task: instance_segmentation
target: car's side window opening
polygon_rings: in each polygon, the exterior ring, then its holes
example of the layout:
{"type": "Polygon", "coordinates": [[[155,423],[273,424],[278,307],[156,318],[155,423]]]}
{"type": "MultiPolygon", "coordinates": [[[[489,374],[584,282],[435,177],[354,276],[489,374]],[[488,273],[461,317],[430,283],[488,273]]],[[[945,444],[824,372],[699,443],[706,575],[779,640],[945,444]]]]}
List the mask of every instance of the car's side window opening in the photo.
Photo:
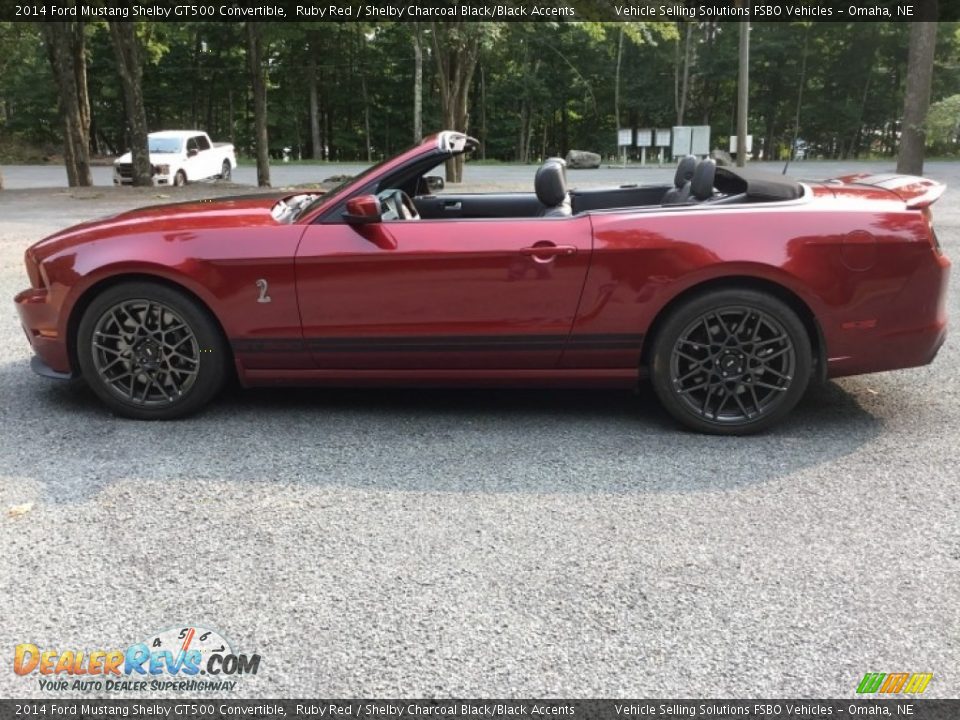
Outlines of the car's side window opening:
{"type": "Polygon", "coordinates": [[[196,145],[198,150],[202,151],[210,149],[210,145],[208,139],[204,135],[200,135],[195,137],[196,145]]]}

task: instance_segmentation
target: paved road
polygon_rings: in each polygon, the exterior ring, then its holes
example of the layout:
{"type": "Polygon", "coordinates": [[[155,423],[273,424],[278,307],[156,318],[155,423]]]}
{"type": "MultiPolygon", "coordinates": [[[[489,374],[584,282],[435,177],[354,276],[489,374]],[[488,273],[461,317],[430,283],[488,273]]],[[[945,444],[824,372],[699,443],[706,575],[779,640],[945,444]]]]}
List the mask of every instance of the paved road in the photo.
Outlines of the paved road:
{"type": "MultiPolygon", "coordinates": [[[[788,422],[767,436],[745,439],[708,438],[677,431],[649,393],[530,391],[233,391],[200,417],[165,425],[116,420],[81,387],[48,383],[27,371],[28,349],[8,301],[0,317],[0,649],[26,641],[53,648],[124,647],[155,631],[190,623],[218,629],[240,650],[262,654],[261,672],[237,691],[249,696],[850,696],[864,671],[934,671],[927,696],[960,696],[960,499],[956,454],[960,416],[960,346],[951,338],[932,367],[843,380],[811,393],[788,422]]],[[[25,286],[21,261],[25,246],[62,225],[140,204],[165,192],[101,189],[0,192],[0,299],[25,286]]],[[[938,228],[948,253],[960,258],[960,194],[952,189],[937,206],[938,228]]],[[[0,697],[43,696],[34,679],[16,678],[8,664],[0,676],[0,697]]],[[[936,165],[929,172],[960,185],[960,166],[936,165]]],[[[958,293],[950,292],[950,311],[958,317],[958,293]]],[[[187,192],[229,192],[212,185],[187,192]]]]}

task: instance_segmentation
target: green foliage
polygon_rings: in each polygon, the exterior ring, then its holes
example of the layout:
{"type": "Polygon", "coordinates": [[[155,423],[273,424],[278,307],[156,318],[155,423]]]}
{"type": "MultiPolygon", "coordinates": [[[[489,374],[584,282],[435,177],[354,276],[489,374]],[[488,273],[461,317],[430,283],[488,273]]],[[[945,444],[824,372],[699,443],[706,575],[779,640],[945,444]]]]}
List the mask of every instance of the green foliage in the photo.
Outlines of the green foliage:
{"type": "MultiPolygon", "coordinates": [[[[483,156],[489,160],[536,159],[575,148],[614,153],[617,124],[643,129],[674,126],[688,23],[540,23],[487,23],[461,32],[482,32],[480,58],[471,93],[469,131],[484,140],[483,156]],[[620,55],[620,119],[615,118],[615,76],[620,55]]],[[[779,157],[789,151],[803,78],[799,136],[817,157],[892,154],[897,146],[906,62],[907,23],[754,23],[751,44],[750,133],[766,157],[779,157]]],[[[297,156],[336,160],[364,160],[368,142],[375,160],[408,146],[413,132],[413,23],[287,23],[265,24],[270,150],[277,157],[286,146],[297,156]],[[321,147],[312,152],[309,100],[311,84],[316,83],[321,147]]],[[[144,43],[144,98],[150,129],[195,127],[207,130],[216,141],[234,141],[241,153],[252,154],[253,111],[243,23],[140,23],[137,28],[144,43]]],[[[32,23],[0,23],[0,133],[5,147],[30,146],[55,153],[62,140],[56,92],[38,30],[32,23]]],[[[714,146],[723,147],[734,129],[738,24],[699,21],[692,25],[684,124],[710,124],[714,146]]],[[[126,149],[124,106],[109,35],[103,22],[87,25],[93,151],[112,155],[126,149]]],[[[941,23],[928,137],[940,152],[955,151],[960,90],[960,32],[956,23],[941,23]]],[[[430,23],[419,23],[423,43],[423,131],[439,129],[441,113],[430,23]]]]}
{"type": "Polygon", "coordinates": [[[931,106],[928,114],[926,131],[928,144],[934,148],[935,152],[946,153],[956,153],[960,142],[960,93],[941,100],[931,106]]]}

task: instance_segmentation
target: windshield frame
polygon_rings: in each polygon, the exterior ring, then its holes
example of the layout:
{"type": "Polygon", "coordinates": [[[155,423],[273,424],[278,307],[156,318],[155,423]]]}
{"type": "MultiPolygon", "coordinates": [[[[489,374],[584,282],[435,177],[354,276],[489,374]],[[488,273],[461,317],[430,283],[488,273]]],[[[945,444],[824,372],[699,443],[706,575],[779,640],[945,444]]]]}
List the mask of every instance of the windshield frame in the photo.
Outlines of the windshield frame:
{"type": "Polygon", "coordinates": [[[302,208],[295,217],[294,221],[304,217],[322,202],[345,189],[348,186],[354,183],[362,181],[370,175],[375,173],[398,156],[421,146],[422,143],[417,143],[392,156],[381,161],[367,168],[359,174],[351,177],[339,183],[329,190],[324,191],[314,200],[302,208]]]}

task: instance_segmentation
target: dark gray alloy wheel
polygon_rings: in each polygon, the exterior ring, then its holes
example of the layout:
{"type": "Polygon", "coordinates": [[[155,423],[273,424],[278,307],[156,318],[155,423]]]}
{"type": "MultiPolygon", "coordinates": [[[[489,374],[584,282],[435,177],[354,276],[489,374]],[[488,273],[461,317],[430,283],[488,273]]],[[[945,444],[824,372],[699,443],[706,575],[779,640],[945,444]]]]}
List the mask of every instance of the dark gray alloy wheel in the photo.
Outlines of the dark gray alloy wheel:
{"type": "Polygon", "coordinates": [[[225,181],[230,181],[232,177],[232,170],[231,165],[229,161],[224,161],[222,167],[220,178],[225,181]]]}
{"type": "Polygon", "coordinates": [[[747,434],[762,431],[778,421],[795,406],[808,385],[812,366],[811,346],[805,328],[793,311],[778,299],[755,291],[726,290],[707,294],[693,300],[672,315],[658,335],[652,374],[655,389],[666,409],[683,424],[700,431],[718,434],[747,434]]]}
{"type": "Polygon", "coordinates": [[[226,366],[223,343],[218,329],[203,308],[174,289],[148,283],[131,283],[113,287],[94,300],[85,314],[78,332],[77,354],[84,377],[96,394],[118,414],[139,419],[167,419],[189,414],[205,404],[222,386],[226,366]]]}

